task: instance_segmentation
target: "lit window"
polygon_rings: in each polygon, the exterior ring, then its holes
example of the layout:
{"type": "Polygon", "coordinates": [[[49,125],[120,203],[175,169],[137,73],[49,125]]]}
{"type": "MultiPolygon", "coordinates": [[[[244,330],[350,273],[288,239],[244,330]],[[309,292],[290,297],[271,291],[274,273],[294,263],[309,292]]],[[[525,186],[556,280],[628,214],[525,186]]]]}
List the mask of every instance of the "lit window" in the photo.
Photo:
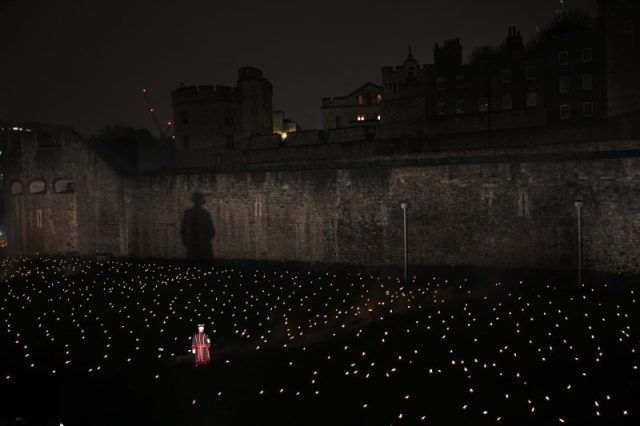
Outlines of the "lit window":
{"type": "Polygon", "coordinates": [[[376,99],[376,103],[380,104],[381,103],[383,98],[382,94],[378,93],[380,94],[377,94],[376,99]]]}
{"type": "Polygon", "coordinates": [[[44,181],[42,180],[35,180],[37,181],[32,181],[29,185],[29,192],[30,194],[34,194],[45,193],[46,189],[46,185],[44,181]]]}
{"type": "Polygon", "coordinates": [[[364,121],[366,120],[366,116],[363,114],[359,114],[356,116],[356,120],[359,121],[364,121]]]}
{"type": "Polygon", "coordinates": [[[564,104],[560,105],[560,119],[561,119],[565,120],[570,118],[570,108],[569,104],[564,104]]]}
{"type": "Polygon", "coordinates": [[[59,193],[74,192],[75,190],[75,184],[73,180],[67,179],[60,179],[54,182],[54,191],[55,193],[59,193]]]}
{"type": "Polygon", "coordinates": [[[438,101],[436,104],[436,114],[439,115],[444,115],[445,113],[445,103],[442,101],[438,101]]]}
{"type": "Polygon", "coordinates": [[[585,91],[589,91],[593,89],[593,83],[592,74],[590,73],[586,73],[582,75],[582,89],[585,91]]]}
{"type": "Polygon", "coordinates": [[[362,95],[358,95],[357,99],[357,103],[360,105],[363,105],[365,102],[365,100],[363,96],[362,95]]]}
{"type": "Polygon", "coordinates": [[[569,92],[569,76],[567,75],[561,75],[559,78],[559,92],[561,93],[565,93],[569,92]]]}
{"type": "Polygon", "coordinates": [[[463,88],[464,86],[464,75],[460,74],[457,74],[455,78],[455,87],[458,88],[463,88]]]}
{"type": "Polygon", "coordinates": [[[23,187],[22,182],[16,181],[11,183],[11,194],[22,194],[23,192],[23,187]]]}
{"type": "Polygon", "coordinates": [[[480,98],[479,97],[479,101],[478,108],[480,112],[486,112],[490,109],[489,108],[488,98],[484,97],[480,98]]]}
{"type": "Polygon", "coordinates": [[[568,51],[560,51],[558,54],[558,61],[559,65],[567,65],[569,62],[569,55],[568,51]]]}
{"type": "Polygon", "coordinates": [[[594,106],[593,102],[584,102],[583,105],[583,116],[586,117],[593,117],[594,113],[594,106]]]}
{"type": "Polygon", "coordinates": [[[456,101],[456,114],[461,114],[465,112],[464,109],[464,100],[462,99],[460,99],[456,101]]]}
{"type": "Polygon", "coordinates": [[[512,107],[512,96],[510,95],[503,95],[501,101],[502,99],[502,109],[511,109],[512,107]]]}
{"type": "Polygon", "coordinates": [[[510,83],[512,79],[512,74],[511,69],[502,69],[500,73],[501,82],[504,83],[510,83]]]}
{"type": "Polygon", "coordinates": [[[538,105],[537,93],[535,92],[528,92],[526,96],[526,106],[529,107],[534,107],[538,105]]]}
{"type": "Polygon", "coordinates": [[[536,73],[536,67],[534,66],[527,66],[525,72],[525,76],[526,80],[534,80],[537,78],[536,73]]]}
{"type": "Polygon", "coordinates": [[[591,62],[593,59],[593,55],[592,48],[583,48],[582,51],[582,61],[585,62],[591,62]]]}
{"type": "Polygon", "coordinates": [[[440,77],[436,79],[436,90],[445,90],[445,79],[440,77]]]}

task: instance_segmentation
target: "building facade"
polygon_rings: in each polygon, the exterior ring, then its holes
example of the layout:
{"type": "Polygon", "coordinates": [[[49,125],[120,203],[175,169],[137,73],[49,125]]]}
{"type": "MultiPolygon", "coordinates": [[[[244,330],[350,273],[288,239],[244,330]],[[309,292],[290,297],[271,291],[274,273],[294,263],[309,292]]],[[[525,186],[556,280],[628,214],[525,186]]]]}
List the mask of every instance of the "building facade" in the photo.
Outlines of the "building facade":
{"type": "Polygon", "coordinates": [[[370,82],[368,82],[345,96],[328,98],[324,98],[322,102],[323,126],[325,130],[348,127],[378,126],[381,119],[381,104],[383,100],[383,92],[382,87],[370,82]]]}

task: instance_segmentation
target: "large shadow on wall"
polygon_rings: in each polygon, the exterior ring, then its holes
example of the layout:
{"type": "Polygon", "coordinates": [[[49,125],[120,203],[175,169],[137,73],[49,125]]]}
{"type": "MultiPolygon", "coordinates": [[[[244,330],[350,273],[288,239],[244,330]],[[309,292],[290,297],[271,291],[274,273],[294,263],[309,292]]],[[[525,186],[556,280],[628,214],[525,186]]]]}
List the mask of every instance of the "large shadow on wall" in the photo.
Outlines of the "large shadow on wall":
{"type": "Polygon", "coordinates": [[[203,260],[212,259],[212,240],[215,235],[215,230],[211,216],[202,206],[206,203],[203,193],[199,192],[192,193],[193,206],[184,212],[180,228],[180,232],[183,244],[186,248],[187,254],[187,259],[198,260],[203,260]]]}

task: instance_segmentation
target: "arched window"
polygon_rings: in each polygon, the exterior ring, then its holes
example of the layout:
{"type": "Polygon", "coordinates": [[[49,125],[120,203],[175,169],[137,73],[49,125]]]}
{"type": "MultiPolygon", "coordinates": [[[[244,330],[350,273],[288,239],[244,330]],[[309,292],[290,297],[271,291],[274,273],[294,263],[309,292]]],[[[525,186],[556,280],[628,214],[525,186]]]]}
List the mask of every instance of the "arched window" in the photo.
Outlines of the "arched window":
{"type": "Polygon", "coordinates": [[[22,194],[23,192],[23,186],[22,182],[18,181],[15,181],[11,183],[11,194],[22,194]]]}
{"type": "Polygon", "coordinates": [[[55,193],[63,193],[74,192],[75,190],[75,184],[73,180],[69,179],[58,179],[54,184],[54,189],[55,193]]]}
{"type": "Polygon", "coordinates": [[[364,96],[360,95],[359,94],[357,98],[357,102],[359,105],[363,105],[365,102],[364,96]]]}
{"type": "Polygon", "coordinates": [[[367,91],[369,92],[366,92],[366,102],[368,105],[372,104],[372,96],[371,92],[367,91]]]}
{"type": "Polygon", "coordinates": [[[379,104],[382,102],[382,94],[380,93],[378,93],[376,97],[376,103],[379,104]]]}
{"type": "Polygon", "coordinates": [[[34,194],[45,193],[46,191],[46,185],[45,181],[41,180],[33,180],[29,185],[29,192],[30,194],[34,194]]]}

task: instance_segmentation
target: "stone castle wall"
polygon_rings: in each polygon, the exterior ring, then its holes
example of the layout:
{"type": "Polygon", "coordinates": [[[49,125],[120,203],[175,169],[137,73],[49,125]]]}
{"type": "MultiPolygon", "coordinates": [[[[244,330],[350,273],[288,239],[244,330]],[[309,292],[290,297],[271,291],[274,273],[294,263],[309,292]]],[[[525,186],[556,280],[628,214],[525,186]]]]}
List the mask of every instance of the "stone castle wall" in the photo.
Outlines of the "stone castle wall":
{"type": "Polygon", "coordinates": [[[213,169],[172,170],[133,176],[122,176],[71,132],[62,132],[55,141],[24,133],[20,144],[8,144],[5,171],[9,253],[15,255],[74,253],[93,255],[99,252],[132,257],[185,258],[186,252],[180,237],[180,224],[194,192],[203,192],[217,232],[212,246],[215,258],[391,265],[402,265],[403,253],[401,202],[407,202],[410,263],[429,265],[470,265],[500,267],[574,268],[576,261],[576,199],[584,201],[583,216],[585,266],[602,271],[640,272],[640,141],[636,139],[610,139],[604,142],[591,142],[415,152],[384,154],[384,150],[373,149],[367,156],[339,158],[304,150],[286,159],[287,148],[281,147],[281,162],[236,163],[213,169]],[[74,191],[58,192],[54,187],[61,178],[74,181],[74,191]],[[43,193],[30,193],[29,186],[34,181],[44,181],[47,187],[43,193]],[[12,195],[13,182],[22,182],[22,191],[12,195]]]}
{"type": "Polygon", "coordinates": [[[3,165],[7,182],[4,193],[5,198],[8,241],[8,254],[15,255],[75,253],[91,255],[101,251],[125,256],[126,231],[124,227],[126,214],[123,194],[124,180],[72,131],[62,131],[58,128],[43,129],[15,135],[15,141],[6,148],[6,157],[3,165]],[[62,181],[73,183],[73,191],[62,191],[55,186],[62,181]],[[30,187],[33,182],[44,183],[44,192],[31,193],[30,187]],[[49,135],[46,145],[42,143],[43,135],[49,135]],[[20,188],[19,193],[13,193],[14,184],[20,188]]]}
{"type": "Polygon", "coordinates": [[[432,265],[466,265],[519,267],[574,268],[576,260],[576,199],[583,199],[584,254],[586,267],[607,271],[640,271],[640,152],[637,141],[611,142],[557,146],[425,154],[411,158],[341,163],[328,161],[263,167],[247,166],[225,172],[154,175],[127,178],[125,186],[129,232],[128,255],[136,257],[182,258],[186,255],[179,236],[180,221],[194,191],[203,191],[217,231],[213,244],[214,257],[229,259],[258,259],[348,263],[377,265],[402,264],[402,213],[398,203],[408,201],[410,263],[432,265]]]}

